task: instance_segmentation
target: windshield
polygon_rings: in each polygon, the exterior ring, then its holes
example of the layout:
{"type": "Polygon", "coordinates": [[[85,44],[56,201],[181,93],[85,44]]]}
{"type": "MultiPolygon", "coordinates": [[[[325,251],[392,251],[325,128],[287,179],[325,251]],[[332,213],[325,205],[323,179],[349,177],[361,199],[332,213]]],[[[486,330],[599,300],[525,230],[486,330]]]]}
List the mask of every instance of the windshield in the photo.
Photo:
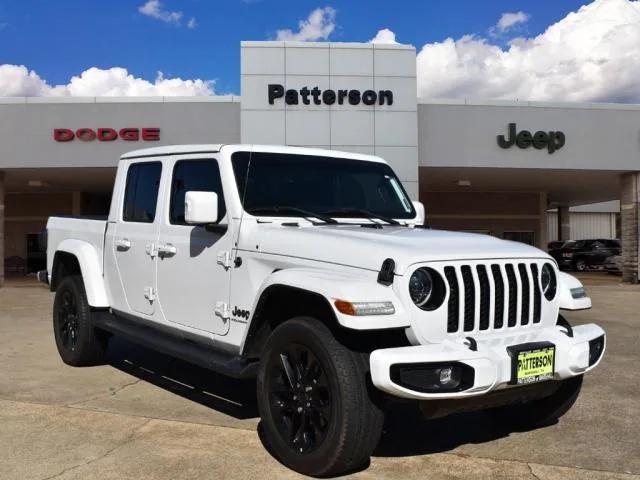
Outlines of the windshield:
{"type": "Polygon", "coordinates": [[[400,182],[387,164],[375,162],[327,157],[304,155],[255,152],[251,154],[251,164],[249,168],[249,152],[238,152],[231,155],[237,185],[244,208],[249,213],[264,216],[307,216],[292,208],[339,218],[369,218],[414,219],[415,211],[400,182]]]}

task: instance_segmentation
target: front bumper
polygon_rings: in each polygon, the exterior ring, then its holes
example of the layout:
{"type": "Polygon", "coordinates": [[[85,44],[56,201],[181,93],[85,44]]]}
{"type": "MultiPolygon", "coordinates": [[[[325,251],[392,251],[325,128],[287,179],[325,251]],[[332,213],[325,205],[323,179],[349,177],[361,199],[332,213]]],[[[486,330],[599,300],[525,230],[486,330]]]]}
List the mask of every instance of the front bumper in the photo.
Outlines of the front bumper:
{"type": "Polygon", "coordinates": [[[512,377],[512,359],[507,351],[507,347],[530,343],[549,342],[555,346],[554,380],[560,380],[583,374],[592,369],[599,363],[606,348],[606,338],[604,330],[595,323],[573,327],[573,336],[569,336],[564,328],[556,326],[543,329],[533,332],[510,332],[478,338],[474,351],[464,339],[448,340],[440,344],[424,345],[376,350],[370,355],[370,363],[372,382],[378,389],[397,397],[420,400],[450,398],[461,398],[482,395],[492,391],[515,387],[510,384],[512,377]],[[461,390],[435,393],[424,393],[401,386],[392,380],[392,365],[422,364],[426,363],[445,364],[461,364],[473,369],[472,381],[461,390]],[[597,339],[603,337],[602,351],[597,359],[590,364],[590,341],[597,339]]]}

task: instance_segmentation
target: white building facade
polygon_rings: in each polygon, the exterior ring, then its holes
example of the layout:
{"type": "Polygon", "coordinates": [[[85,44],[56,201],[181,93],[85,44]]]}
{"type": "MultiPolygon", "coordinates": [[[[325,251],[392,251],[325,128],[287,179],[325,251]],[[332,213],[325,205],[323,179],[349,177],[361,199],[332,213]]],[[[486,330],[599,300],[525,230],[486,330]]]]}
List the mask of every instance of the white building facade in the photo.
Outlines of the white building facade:
{"type": "Polygon", "coordinates": [[[241,43],[241,96],[178,98],[0,98],[0,258],[0,278],[37,269],[43,257],[38,239],[49,215],[98,215],[107,213],[115,169],[120,153],[145,146],[190,143],[252,143],[309,146],[379,155],[389,161],[412,197],[426,203],[428,223],[436,228],[477,231],[546,247],[548,240],[622,236],[626,281],[638,280],[638,208],[640,193],[640,106],[512,102],[436,101],[416,97],[415,48],[407,46],[340,43],[245,42],[241,43]],[[604,206],[570,209],[581,205],[612,201],[604,206]]]}

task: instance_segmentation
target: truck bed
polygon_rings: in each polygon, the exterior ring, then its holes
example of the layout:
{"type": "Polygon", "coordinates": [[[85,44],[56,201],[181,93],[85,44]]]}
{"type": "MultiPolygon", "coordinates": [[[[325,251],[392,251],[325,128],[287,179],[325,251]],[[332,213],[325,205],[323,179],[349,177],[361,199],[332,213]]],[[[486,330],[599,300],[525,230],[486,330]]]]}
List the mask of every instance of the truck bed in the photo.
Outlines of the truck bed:
{"type": "Polygon", "coordinates": [[[86,242],[93,246],[98,254],[99,258],[103,258],[104,248],[104,241],[107,224],[106,218],[90,217],[50,217],[47,224],[47,272],[52,273],[53,262],[56,251],[60,250],[60,245],[66,240],[77,240],[86,242]]]}

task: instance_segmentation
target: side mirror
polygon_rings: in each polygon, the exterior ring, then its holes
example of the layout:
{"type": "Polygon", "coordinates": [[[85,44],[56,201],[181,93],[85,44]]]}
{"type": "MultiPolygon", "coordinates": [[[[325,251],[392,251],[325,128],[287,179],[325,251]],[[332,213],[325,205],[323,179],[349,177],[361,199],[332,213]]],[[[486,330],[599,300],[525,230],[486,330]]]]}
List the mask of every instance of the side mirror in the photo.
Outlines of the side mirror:
{"type": "Polygon", "coordinates": [[[423,203],[418,201],[412,201],[412,204],[416,212],[416,216],[415,221],[416,225],[424,225],[425,221],[425,208],[423,203]]]}
{"type": "Polygon", "coordinates": [[[188,191],[185,195],[185,223],[193,225],[214,224],[218,222],[218,195],[214,192],[208,192],[188,191]]]}

